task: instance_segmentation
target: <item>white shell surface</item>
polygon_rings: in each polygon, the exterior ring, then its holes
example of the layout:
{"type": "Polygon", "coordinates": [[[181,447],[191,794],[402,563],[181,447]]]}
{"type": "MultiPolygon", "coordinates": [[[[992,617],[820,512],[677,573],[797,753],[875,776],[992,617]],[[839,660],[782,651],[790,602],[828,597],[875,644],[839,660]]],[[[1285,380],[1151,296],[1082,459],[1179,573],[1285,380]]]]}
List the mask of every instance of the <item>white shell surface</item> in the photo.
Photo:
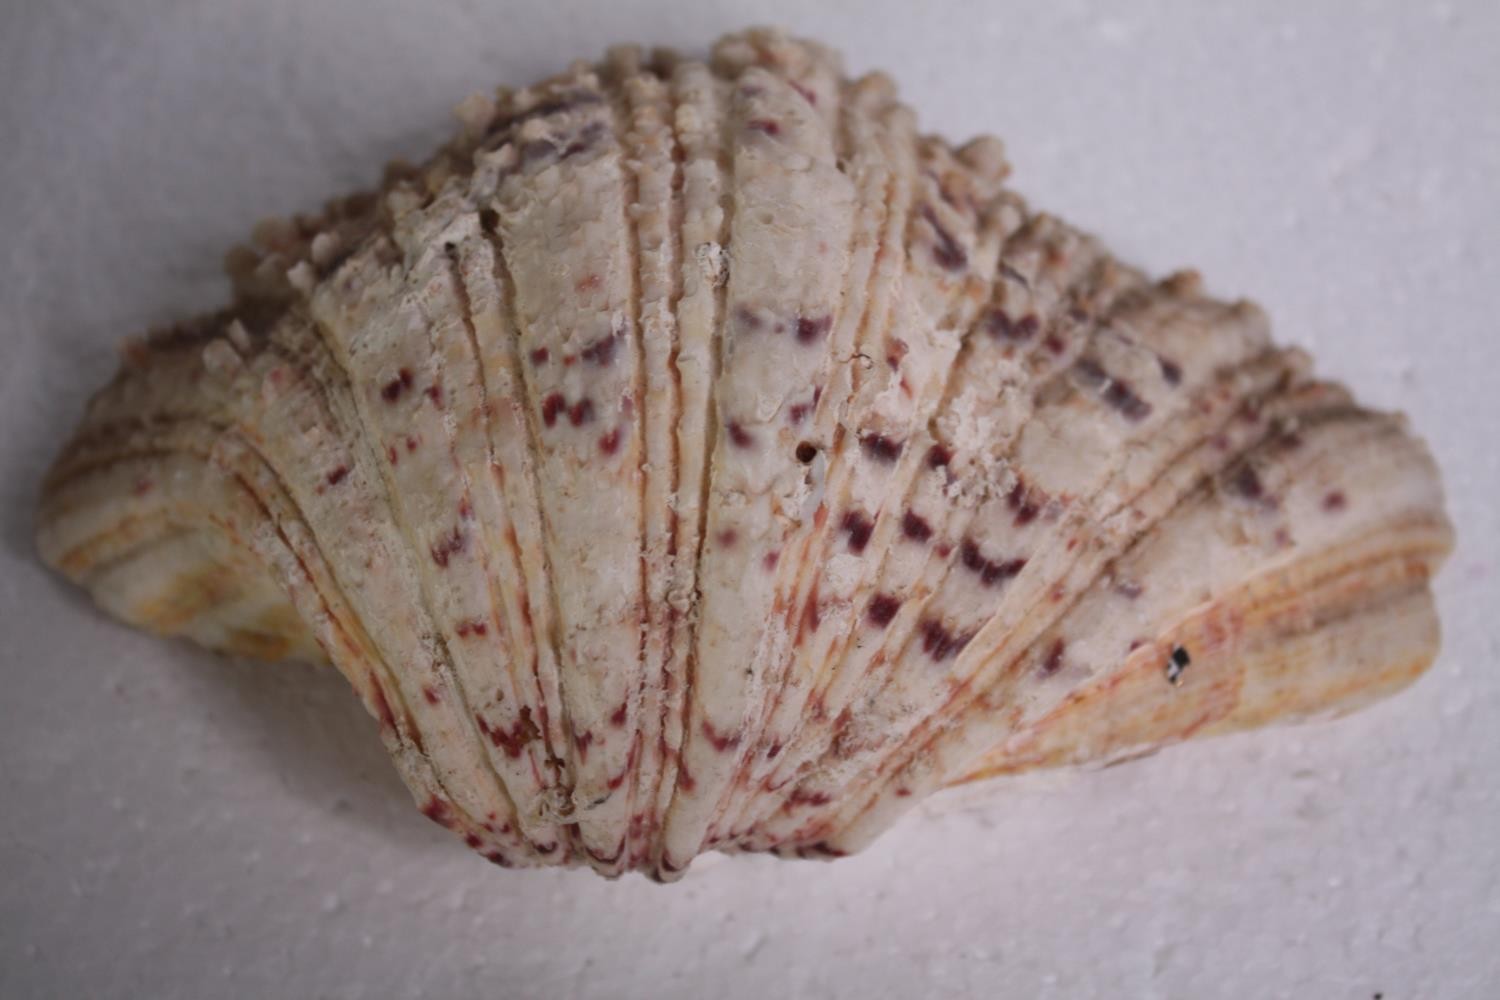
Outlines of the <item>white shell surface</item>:
{"type": "Polygon", "coordinates": [[[998,142],[924,139],[884,76],[847,80],[832,52],[770,31],[726,37],[706,63],[624,49],[527,90],[465,105],[467,132],[431,162],[314,218],[268,224],[231,264],[238,296],[232,309],[156,335],[135,347],[49,478],[40,534],[45,555],[119,617],[232,651],[329,659],[364,697],[421,809],[500,865],[589,864],[608,875],[633,867],[670,879],[707,849],[831,857],[857,849],[930,791],[975,776],[1133,755],[1192,735],[1347,709],[1409,682],[1436,653],[1436,619],[1425,584],[1450,544],[1435,467],[1400,419],[1360,409],[1339,387],[1315,381],[1302,353],[1275,347],[1256,306],[1206,297],[1192,273],[1155,282],[1009,191],[998,142]]]}

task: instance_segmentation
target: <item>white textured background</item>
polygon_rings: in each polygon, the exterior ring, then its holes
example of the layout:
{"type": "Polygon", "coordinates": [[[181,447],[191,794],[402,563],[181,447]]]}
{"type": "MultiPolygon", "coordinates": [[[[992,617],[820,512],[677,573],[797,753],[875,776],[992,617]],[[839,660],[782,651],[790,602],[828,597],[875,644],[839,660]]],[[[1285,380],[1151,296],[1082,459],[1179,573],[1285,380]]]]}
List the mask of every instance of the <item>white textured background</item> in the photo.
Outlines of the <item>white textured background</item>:
{"type": "Polygon", "coordinates": [[[1407,2],[1002,4],[661,2],[229,2],[9,0],[0,19],[0,802],[0,996],[1021,997],[1486,998],[1500,996],[1500,341],[1493,305],[1500,280],[1500,4],[1407,2]],[[448,131],[446,110],[469,90],[527,81],[622,39],[694,49],[748,20],[783,23],[845,48],[851,68],[888,67],[929,127],[956,137],[991,130],[1008,140],[1018,188],[1156,270],[1193,263],[1217,290],[1264,302],[1282,338],[1304,344],[1369,402],[1408,410],[1444,466],[1461,545],[1439,581],[1447,648],[1435,669],[1407,694],[1339,723],[1231,737],[1101,773],[1034,779],[931,803],[863,855],[832,865],[710,859],[676,888],[573,872],[499,873],[416,814],[386,763],[371,723],[334,674],[227,661],[114,626],[36,565],[29,531],[35,484],[90,391],[113,370],[120,336],[220,300],[219,256],[263,214],[296,210],[373,179],[390,155],[419,156],[448,131]]]}

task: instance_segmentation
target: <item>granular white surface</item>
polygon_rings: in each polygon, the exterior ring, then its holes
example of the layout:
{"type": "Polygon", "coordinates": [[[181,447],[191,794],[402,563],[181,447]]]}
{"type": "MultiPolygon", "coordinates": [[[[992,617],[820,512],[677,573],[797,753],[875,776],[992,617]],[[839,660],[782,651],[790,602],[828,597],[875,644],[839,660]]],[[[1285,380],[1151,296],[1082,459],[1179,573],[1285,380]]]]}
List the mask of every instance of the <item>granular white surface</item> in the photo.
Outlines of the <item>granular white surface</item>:
{"type": "Polygon", "coordinates": [[[1493,3],[973,3],[497,2],[25,2],[7,4],[0,33],[0,872],[0,996],[595,997],[1144,997],[1479,998],[1500,996],[1500,341],[1493,304],[1500,258],[1500,6],[1493,3]],[[957,137],[990,130],[1007,139],[1018,189],[1157,271],[1195,264],[1218,292],[1253,296],[1270,309],[1280,338],[1303,344],[1370,403],[1407,410],[1444,467],[1460,546],[1438,583],[1447,645],[1436,667],[1410,691],[1347,720],[1181,747],[1129,766],[973,789],[931,802],[862,855],[830,865],[709,858],[675,888],[568,871],[498,872],[417,814],[385,761],[373,724],[332,672],[226,661],[114,625],[36,563],[30,514],[39,477],[93,389],[112,372],[121,336],[221,300],[220,255],[262,215],[301,209],[372,180],[390,155],[420,156],[448,132],[447,109],[470,90],[528,81],[622,39],[696,49],[747,20],[781,23],[844,48],[852,69],[888,68],[930,129],[957,137]]]}

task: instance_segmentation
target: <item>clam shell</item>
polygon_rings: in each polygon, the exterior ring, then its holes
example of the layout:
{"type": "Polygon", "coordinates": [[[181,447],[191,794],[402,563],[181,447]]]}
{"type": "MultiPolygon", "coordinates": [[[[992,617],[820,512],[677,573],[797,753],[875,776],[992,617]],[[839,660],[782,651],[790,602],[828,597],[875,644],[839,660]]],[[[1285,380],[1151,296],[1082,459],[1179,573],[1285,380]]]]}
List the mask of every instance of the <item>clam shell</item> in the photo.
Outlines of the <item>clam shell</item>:
{"type": "Polygon", "coordinates": [[[883,74],[847,79],[834,52],[770,30],[727,36],[704,62],[624,47],[530,88],[464,102],[461,134],[420,168],[391,167],[379,190],[330,203],[320,215],[265,223],[227,262],[236,294],[229,308],[135,341],[46,479],[38,535],[43,556],[121,620],[235,654],[331,662],[363,698],[419,807],[498,865],[587,864],[609,876],[632,868],[669,880],[707,849],[832,857],[860,848],[922,797],[946,785],[1032,768],[1123,759],[1193,736],[1343,712],[1403,687],[1432,661],[1439,638],[1428,582],[1451,545],[1436,468],[1401,418],[1372,412],[1312,374],[1305,354],[1273,345],[1258,307],[1210,298],[1192,272],[1154,281],[1008,190],[1001,145],[985,137],[957,148],[923,135],[883,74]]]}

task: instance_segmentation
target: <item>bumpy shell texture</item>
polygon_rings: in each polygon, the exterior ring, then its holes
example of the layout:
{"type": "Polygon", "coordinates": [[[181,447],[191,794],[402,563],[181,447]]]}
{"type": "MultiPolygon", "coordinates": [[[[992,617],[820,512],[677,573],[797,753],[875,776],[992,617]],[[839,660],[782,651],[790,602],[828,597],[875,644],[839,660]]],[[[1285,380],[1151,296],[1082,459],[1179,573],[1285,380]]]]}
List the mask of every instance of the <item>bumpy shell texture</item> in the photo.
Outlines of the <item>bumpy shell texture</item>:
{"type": "Polygon", "coordinates": [[[267,223],[228,262],[236,296],[228,309],[137,340],[46,479],[39,526],[43,556],[120,619],[231,653],[332,663],[363,698],[420,809],[500,866],[587,864],[606,876],[633,869],[670,880],[706,849],[832,858],[860,848],[925,795],[956,782],[1039,767],[1119,759],[1193,736],[1346,711],[1410,683],[1435,657],[1439,632],[1428,582],[1451,545],[1437,471],[1401,418],[1361,409],[1341,387],[1314,379],[1302,352],[1275,347],[1254,304],[1210,299],[1190,272],[1155,282],[1007,190],[1000,143],[984,137],[958,148],[922,135],[882,74],[846,80],[832,51],[757,29],[720,40],[707,63],[625,48],[522,91],[464,102],[463,133],[421,168],[391,169],[378,191],[331,203],[320,216],[267,223]]]}

